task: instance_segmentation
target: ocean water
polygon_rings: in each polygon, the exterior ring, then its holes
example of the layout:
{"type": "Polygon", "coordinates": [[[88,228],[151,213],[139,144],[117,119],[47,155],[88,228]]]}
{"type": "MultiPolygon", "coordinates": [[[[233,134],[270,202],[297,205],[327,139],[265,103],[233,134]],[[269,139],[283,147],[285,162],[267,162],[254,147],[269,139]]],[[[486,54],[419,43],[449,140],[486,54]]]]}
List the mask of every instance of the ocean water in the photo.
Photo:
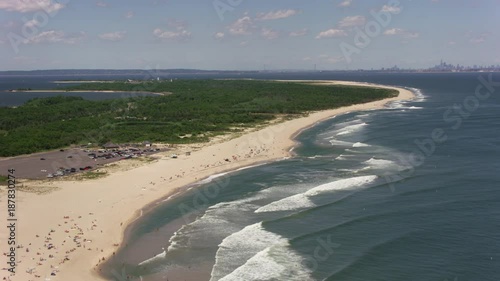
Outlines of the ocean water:
{"type": "Polygon", "coordinates": [[[109,280],[193,280],[248,280],[407,281],[488,281],[500,280],[500,74],[475,73],[424,74],[326,73],[296,73],[292,74],[255,74],[252,78],[287,79],[333,79],[370,82],[407,87],[416,93],[417,99],[407,102],[393,102],[384,109],[350,113],[334,117],[302,132],[297,138],[301,145],[294,149],[296,156],[289,159],[213,176],[179,196],[166,200],[144,216],[129,229],[126,244],[105,267],[109,280]]]}
{"type": "Polygon", "coordinates": [[[122,270],[137,280],[317,280],[340,281],[389,280],[441,281],[448,280],[500,280],[500,111],[499,84],[475,90],[483,84],[479,79],[500,81],[500,75],[483,73],[456,74],[344,74],[340,76],[315,78],[353,80],[405,86],[416,92],[417,98],[409,102],[393,102],[385,109],[351,113],[335,117],[301,133],[297,138],[301,144],[295,151],[297,155],[292,158],[231,173],[214,176],[200,186],[191,189],[184,195],[165,201],[131,228],[127,245],[116,257],[110,268],[116,273],[122,270]],[[166,234],[155,242],[146,239],[161,227],[174,223],[182,227],[172,235],[166,234]],[[149,244],[147,253],[138,251],[134,244],[149,244]]]}

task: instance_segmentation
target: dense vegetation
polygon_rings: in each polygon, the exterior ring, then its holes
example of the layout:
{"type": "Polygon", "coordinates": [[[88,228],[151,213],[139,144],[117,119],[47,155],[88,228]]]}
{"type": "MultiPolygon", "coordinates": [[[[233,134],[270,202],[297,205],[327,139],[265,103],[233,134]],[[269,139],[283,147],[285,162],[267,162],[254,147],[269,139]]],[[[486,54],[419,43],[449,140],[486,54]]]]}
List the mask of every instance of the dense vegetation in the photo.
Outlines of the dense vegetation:
{"type": "Polygon", "coordinates": [[[77,97],[58,97],[34,99],[16,108],[0,108],[0,156],[11,156],[64,147],[73,144],[85,144],[89,142],[99,144],[111,141],[119,143],[144,141],[180,143],[205,141],[211,136],[228,132],[231,128],[251,126],[275,118],[277,114],[299,114],[315,110],[320,110],[377,100],[396,95],[396,91],[392,90],[345,86],[323,86],[286,82],[242,80],[176,80],[172,82],[140,82],[90,83],[67,88],[69,90],[107,90],[153,92],[168,92],[173,94],[162,96],[129,98],[99,101],[90,101],[77,97]]]}

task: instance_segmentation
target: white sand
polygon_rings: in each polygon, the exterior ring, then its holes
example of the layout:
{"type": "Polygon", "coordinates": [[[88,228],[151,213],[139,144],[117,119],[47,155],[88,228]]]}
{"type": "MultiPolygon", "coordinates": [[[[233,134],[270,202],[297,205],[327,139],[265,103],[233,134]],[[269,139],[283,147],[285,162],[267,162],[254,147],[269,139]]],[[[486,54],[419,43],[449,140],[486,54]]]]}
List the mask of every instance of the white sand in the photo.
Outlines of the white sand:
{"type": "MultiPolygon", "coordinates": [[[[44,183],[61,187],[57,191],[44,195],[18,192],[17,204],[18,220],[17,242],[25,247],[17,250],[18,263],[17,274],[10,279],[18,281],[43,280],[82,281],[101,280],[95,272],[96,266],[103,257],[107,259],[118,247],[113,245],[121,243],[125,227],[141,214],[141,209],[150,203],[175,193],[179,188],[198,181],[211,175],[265,161],[269,162],[290,156],[290,149],[294,144],[293,137],[302,130],[330,117],[348,112],[381,108],[389,101],[411,99],[414,95],[408,90],[377,85],[379,87],[397,89],[400,93],[398,97],[374,102],[312,113],[308,116],[269,126],[228,141],[203,146],[189,156],[179,155],[179,159],[173,159],[167,156],[160,160],[131,170],[115,172],[105,178],[80,182],[58,182],[44,183]],[[55,248],[47,249],[49,243],[53,244],[55,248]],[[25,272],[34,267],[33,274],[25,272]],[[50,276],[51,272],[56,272],[56,276],[50,276]],[[231,162],[223,161],[227,157],[231,162]],[[66,256],[70,260],[63,262],[66,256]],[[75,236],[81,237],[74,241],[75,236]],[[235,155],[238,160],[232,160],[235,155]]],[[[1,253],[7,252],[6,242],[7,234],[3,226],[0,233],[1,253]]],[[[2,216],[4,223],[6,201],[4,192],[0,197],[2,216]]],[[[367,86],[368,84],[329,81],[323,83],[331,83],[367,86]]],[[[9,273],[3,269],[0,273],[1,279],[9,273]]],[[[6,256],[1,261],[2,267],[6,266],[6,256]]]]}

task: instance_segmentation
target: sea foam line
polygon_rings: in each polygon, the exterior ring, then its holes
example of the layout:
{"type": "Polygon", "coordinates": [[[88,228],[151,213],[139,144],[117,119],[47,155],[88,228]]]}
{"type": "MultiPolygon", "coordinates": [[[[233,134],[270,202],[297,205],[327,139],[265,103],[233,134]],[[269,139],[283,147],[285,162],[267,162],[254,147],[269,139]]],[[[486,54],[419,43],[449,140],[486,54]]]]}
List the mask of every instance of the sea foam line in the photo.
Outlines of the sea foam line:
{"type": "Polygon", "coordinates": [[[225,238],[219,246],[216,256],[216,262],[213,268],[210,281],[255,280],[306,280],[310,273],[302,264],[302,258],[289,247],[289,240],[282,236],[265,230],[261,222],[247,226],[247,227],[225,238]]]}
{"type": "Polygon", "coordinates": [[[374,182],[379,177],[375,175],[370,175],[366,176],[362,176],[339,180],[317,186],[303,193],[291,196],[271,203],[261,207],[254,212],[259,213],[282,211],[300,210],[301,209],[315,207],[316,205],[311,201],[311,197],[325,193],[329,193],[341,190],[354,190],[368,187],[367,185],[374,182]]]}

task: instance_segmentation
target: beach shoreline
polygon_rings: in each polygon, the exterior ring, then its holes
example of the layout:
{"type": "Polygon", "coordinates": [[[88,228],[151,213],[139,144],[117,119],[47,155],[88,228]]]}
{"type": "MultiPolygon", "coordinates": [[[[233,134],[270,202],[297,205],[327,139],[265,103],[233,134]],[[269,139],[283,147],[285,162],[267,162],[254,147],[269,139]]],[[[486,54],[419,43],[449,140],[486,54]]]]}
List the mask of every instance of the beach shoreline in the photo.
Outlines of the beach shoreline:
{"type": "MultiPolygon", "coordinates": [[[[292,156],[292,148],[298,144],[295,138],[300,132],[334,116],[350,112],[379,109],[391,101],[412,99],[414,95],[411,91],[401,88],[365,83],[333,81],[299,81],[310,83],[337,84],[395,89],[399,91],[399,96],[372,102],[311,113],[307,116],[271,125],[229,140],[202,146],[189,155],[179,155],[179,159],[172,159],[165,155],[158,161],[127,171],[118,171],[102,179],[80,182],[72,182],[42,183],[46,185],[56,185],[61,188],[53,193],[42,195],[20,193],[18,201],[20,206],[19,217],[23,231],[19,233],[18,241],[25,247],[19,250],[19,272],[10,280],[41,280],[34,276],[48,277],[52,280],[106,280],[99,273],[103,258],[107,261],[124,241],[126,231],[141,217],[141,213],[147,212],[169,197],[181,195],[184,189],[215,174],[229,172],[260,163],[267,163],[292,156]],[[30,268],[36,268],[36,273],[32,274],[25,272],[30,268]],[[57,247],[48,249],[47,244],[51,244],[57,247]],[[50,254],[54,257],[39,260],[50,254]],[[29,247],[30,252],[24,252],[29,247]],[[50,276],[53,271],[56,275],[50,276]]],[[[2,271],[3,277],[6,271],[2,271]]]]}

